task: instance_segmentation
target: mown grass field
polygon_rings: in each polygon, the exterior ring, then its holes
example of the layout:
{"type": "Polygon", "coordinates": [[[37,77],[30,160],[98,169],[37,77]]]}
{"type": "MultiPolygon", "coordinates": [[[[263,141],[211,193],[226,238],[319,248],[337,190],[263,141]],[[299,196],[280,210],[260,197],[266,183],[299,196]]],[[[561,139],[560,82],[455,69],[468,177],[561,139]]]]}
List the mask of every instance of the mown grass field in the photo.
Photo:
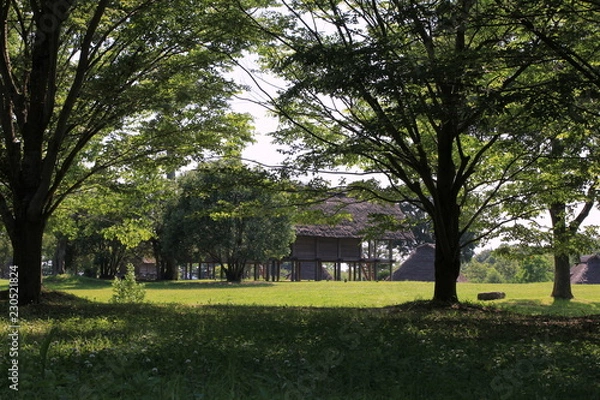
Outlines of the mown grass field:
{"type": "MultiPolygon", "coordinates": [[[[417,300],[429,300],[433,293],[433,283],[423,282],[337,282],[333,281],[311,282],[279,282],[249,281],[239,285],[232,285],[225,282],[205,281],[179,281],[175,282],[146,282],[146,300],[151,303],[164,304],[209,305],[237,305],[311,307],[381,307],[395,305],[417,300]]],[[[552,282],[527,284],[486,284],[458,283],[458,292],[461,301],[495,306],[527,314],[575,316],[600,314],[600,285],[573,285],[575,299],[569,302],[554,302],[550,295],[552,288],[552,282]],[[506,293],[507,299],[483,303],[477,301],[477,292],[501,291],[506,293]]],[[[62,291],[96,302],[108,302],[112,296],[111,281],[107,281],[78,277],[49,277],[45,281],[45,288],[62,291]]],[[[0,281],[0,288],[7,283],[0,281]]]]}
{"type": "MultiPolygon", "coordinates": [[[[184,282],[147,284],[147,303],[139,305],[114,305],[107,302],[111,294],[110,283],[78,278],[47,279],[45,287],[62,292],[47,292],[42,305],[19,308],[19,397],[4,384],[0,388],[0,399],[366,399],[544,399],[600,399],[600,286],[575,286],[576,301],[552,303],[549,284],[515,285],[459,285],[459,297],[468,304],[439,310],[418,299],[428,299],[432,292],[431,284],[392,282],[291,282],[232,285],[213,283],[184,282]],[[477,291],[505,290],[508,299],[483,305],[474,301],[477,291]]],[[[11,359],[6,350],[0,353],[1,368],[6,372],[11,359]]],[[[8,325],[2,325],[2,336],[7,338],[8,325]]]]}

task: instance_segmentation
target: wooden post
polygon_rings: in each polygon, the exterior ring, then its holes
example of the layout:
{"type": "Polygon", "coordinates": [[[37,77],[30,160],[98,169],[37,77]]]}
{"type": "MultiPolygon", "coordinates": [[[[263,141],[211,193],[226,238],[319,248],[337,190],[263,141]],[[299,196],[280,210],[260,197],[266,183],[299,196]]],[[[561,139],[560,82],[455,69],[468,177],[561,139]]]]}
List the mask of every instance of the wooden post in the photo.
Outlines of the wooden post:
{"type": "Polygon", "coordinates": [[[352,281],[354,280],[353,277],[354,271],[353,267],[353,263],[347,263],[348,267],[348,281],[352,281]]]}
{"type": "Polygon", "coordinates": [[[317,258],[316,261],[314,263],[315,266],[314,271],[314,281],[319,281],[320,279],[320,275],[319,270],[320,262],[317,258]]]}
{"type": "Polygon", "coordinates": [[[273,267],[274,260],[269,260],[267,263],[267,267],[265,271],[264,272],[264,278],[267,282],[270,280],[272,265],[273,267]]]}
{"type": "Polygon", "coordinates": [[[388,242],[389,251],[388,256],[389,254],[389,261],[390,281],[392,281],[393,267],[393,241],[390,239],[388,242]]]}
{"type": "Polygon", "coordinates": [[[362,267],[363,269],[362,261],[359,261],[358,266],[358,280],[361,281],[362,281],[362,267]]]}
{"type": "Polygon", "coordinates": [[[373,281],[378,281],[378,259],[375,259],[373,263],[373,281]]]}
{"type": "Polygon", "coordinates": [[[292,263],[292,281],[298,281],[298,276],[300,267],[299,266],[299,261],[297,260],[293,260],[292,263]]]}

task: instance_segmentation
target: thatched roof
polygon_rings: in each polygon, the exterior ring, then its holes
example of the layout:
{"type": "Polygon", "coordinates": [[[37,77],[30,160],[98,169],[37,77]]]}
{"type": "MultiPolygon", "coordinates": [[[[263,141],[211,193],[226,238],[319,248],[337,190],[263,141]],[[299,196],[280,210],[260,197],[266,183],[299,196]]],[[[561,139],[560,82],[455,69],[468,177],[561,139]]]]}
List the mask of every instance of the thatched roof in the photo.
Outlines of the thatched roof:
{"type": "Polygon", "coordinates": [[[571,284],[600,284],[600,256],[595,255],[593,256],[587,256],[581,257],[580,263],[571,268],[571,284]]]}
{"type": "MultiPolygon", "coordinates": [[[[386,205],[363,201],[348,197],[335,197],[310,208],[313,210],[319,211],[326,217],[331,217],[340,216],[339,220],[331,224],[326,223],[306,225],[295,225],[296,236],[308,236],[334,238],[365,238],[368,232],[377,229],[378,223],[378,218],[385,216],[391,216],[397,222],[403,219],[404,215],[401,211],[398,205],[390,204],[386,205]]],[[[407,239],[411,237],[411,233],[387,230],[378,234],[377,239],[407,239]]]]}
{"type": "Polygon", "coordinates": [[[435,254],[435,246],[431,244],[424,244],[417,247],[412,253],[397,270],[393,272],[391,280],[396,281],[435,281],[435,270],[434,266],[435,254]]]}
{"type": "MultiPolygon", "coordinates": [[[[435,246],[432,244],[422,244],[415,249],[412,253],[392,275],[391,280],[396,281],[422,281],[431,282],[435,281],[435,246]]],[[[466,280],[461,274],[457,281],[462,282],[466,280]]]]}

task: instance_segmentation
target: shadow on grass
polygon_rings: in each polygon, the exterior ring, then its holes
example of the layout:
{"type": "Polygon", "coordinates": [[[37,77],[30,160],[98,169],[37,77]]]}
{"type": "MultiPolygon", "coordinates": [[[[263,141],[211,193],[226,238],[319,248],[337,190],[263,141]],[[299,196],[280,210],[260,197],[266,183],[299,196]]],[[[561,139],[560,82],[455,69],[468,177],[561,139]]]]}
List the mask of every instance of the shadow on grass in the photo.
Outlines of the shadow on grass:
{"type": "Polygon", "coordinates": [[[113,280],[98,279],[78,276],[66,275],[60,275],[56,276],[52,276],[44,277],[43,282],[43,286],[51,290],[79,289],[83,289],[87,290],[92,289],[103,289],[111,286],[113,280]]]}
{"type": "MultiPolygon", "coordinates": [[[[588,399],[599,387],[594,380],[600,371],[595,355],[599,351],[600,317],[590,319],[519,315],[476,304],[464,304],[443,308],[432,306],[430,302],[412,302],[394,307],[371,309],[330,309],[299,307],[229,306],[222,305],[197,307],[147,304],[100,304],[61,293],[46,292],[41,306],[22,307],[23,318],[32,329],[24,328],[21,355],[23,365],[21,378],[23,395],[29,398],[118,398],[305,399],[309,398],[363,400],[399,398],[439,400],[451,398],[501,398],[588,399]],[[56,340],[49,342],[48,373],[43,377],[39,367],[28,368],[42,358],[37,344],[47,339],[52,327],[56,327],[56,340]],[[579,372],[565,375],[566,370],[579,372]],[[376,369],[387,373],[375,374],[376,369]]],[[[571,308],[573,303],[544,305],[539,302],[514,301],[516,306],[571,308]]],[[[189,282],[172,285],[192,286],[199,283],[189,282]]]]}
{"type": "Polygon", "coordinates": [[[497,304],[498,307],[522,314],[537,315],[568,316],[583,316],[600,314],[600,302],[584,302],[576,300],[555,300],[551,303],[547,303],[539,299],[517,299],[513,300],[507,300],[497,304]]]}

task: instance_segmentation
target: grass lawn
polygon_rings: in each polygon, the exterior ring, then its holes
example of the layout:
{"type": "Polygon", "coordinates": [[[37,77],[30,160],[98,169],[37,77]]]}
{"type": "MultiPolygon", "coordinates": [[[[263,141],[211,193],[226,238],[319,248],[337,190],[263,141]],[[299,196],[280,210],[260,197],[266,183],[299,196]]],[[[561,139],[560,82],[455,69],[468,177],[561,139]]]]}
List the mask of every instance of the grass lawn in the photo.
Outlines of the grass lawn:
{"type": "MultiPolygon", "coordinates": [[[[175,282],[146,282],[146,301],[153,303],[166,304],[170,303],[192,305],[245,305],[268,306],[335,307],[380,307],[394,305],[417,300],[429,300],[433,293],[433,283],[423,282],[336,282],[332,281],[312,282],[257,282],[249,281],[239,285],[230,285],[224,282],[202,281],[179,281],[175,282]]],[[[600,314],[600,285],[573,285],[575,299],[569,302],[554,302],[550,295],[552,288],[551,282],[529,284],[488,284],[458,283],[458,293],[461,301],[495,306],[526,314],[577,316],[595,314],[600,314]],[[482,303],[477,301],[477,293],[486,291],[503,291],[508,296],[503,300],[482,303]]],[[[111,281],[107,281],[78,277],[63,276],[46,278],[44,284],[47,289],[62,291],[97,302],[108,302],[112,296],[111,281]]],[[[0,281],[0,288],[8,286],[6,281],[0,281]]]]}
{"type": "MultiPolygon", "coordinates": [[[[574,286],[576,301],[553,303],[549,297],[551,284],[513,285],[459,284],[459,295],[466,305],[447,309],[432,309],[426,302],[414,300],[431,298],[432,284],[400,282],[289,282],[233,285],[193,282],[147,283],[147,303],[139,305],[115,305],[106,303],[111,294],[110,282],[70,278],[47,279],[46,287],[62,292],[48,292],[42,305],[19,308],[19,397],[7,388],[6,379],[0,390],[0,399],[351,399],[540,399],[600,399],[600,286],[574,286]],[[475,302],[476,292],[505,290],[507,299],[482,305],[475,302]],[[489,304],[514,310],[499,310],[489,304]]],[[[6,371],[11,360],[7,350],[0,352],[0,368],[6,371]]],[[[7,343],[8,327],[5,323],[0,330],[7,343]]]]}

